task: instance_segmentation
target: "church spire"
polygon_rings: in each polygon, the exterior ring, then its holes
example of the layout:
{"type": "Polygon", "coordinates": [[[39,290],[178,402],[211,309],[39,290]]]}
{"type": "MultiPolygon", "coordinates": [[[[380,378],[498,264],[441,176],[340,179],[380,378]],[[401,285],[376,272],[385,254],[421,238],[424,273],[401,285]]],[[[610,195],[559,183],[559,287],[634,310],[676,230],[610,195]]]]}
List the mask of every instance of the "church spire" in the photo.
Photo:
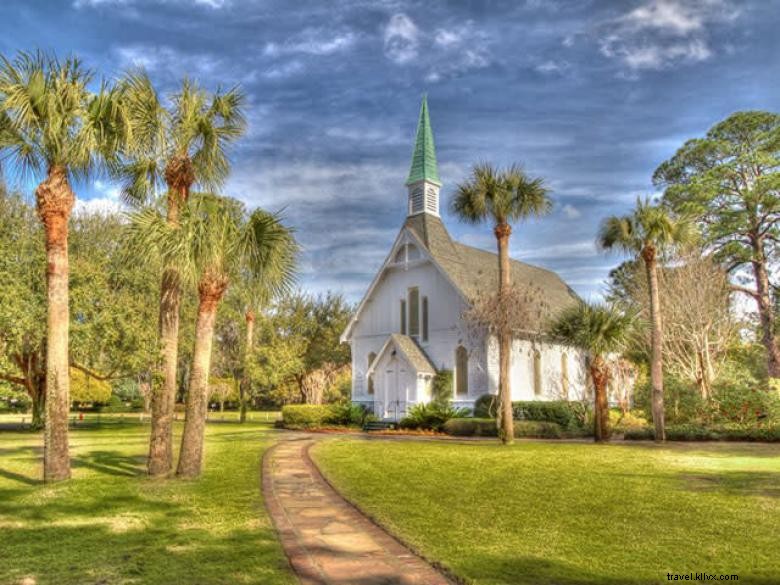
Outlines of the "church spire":
{"type": "Polygon", "coordinates": [[[425,213],[439,217],[439,192],[442,184],[439,177],[432,131],[428,112],[427,97],[423,95],[410,171],[406,183],[408,191],[408,216],[425,213]]]}
{"type": "Polygon", "coordinates": [[[406,186],[422,181],[427,181],[441,186],[439,177],[433,136],[428,111],[427,98],[424,94],[420,111],[415,144],[409,175],[406,182],[406,186]]]}

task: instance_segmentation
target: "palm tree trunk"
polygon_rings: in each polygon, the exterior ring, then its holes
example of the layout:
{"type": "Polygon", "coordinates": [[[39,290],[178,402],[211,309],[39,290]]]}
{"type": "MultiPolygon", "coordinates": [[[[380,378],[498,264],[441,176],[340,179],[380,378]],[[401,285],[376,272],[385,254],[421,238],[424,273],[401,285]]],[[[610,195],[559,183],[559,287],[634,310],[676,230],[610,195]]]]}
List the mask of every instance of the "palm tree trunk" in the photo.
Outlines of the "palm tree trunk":
{"type": "MultiPolygon", "coordinates": [[[[158,326],[161,346],[162,376],[162,386],[158,380],[152,380],[151,413],[151,427],[148,466],[148,474],[154,477],[167,475],[173,469],[173,428],[177,383],[178,347],[181,295],[181,277],[177,269],[168,266],[162,275],[158,326]]],[[[175,189],[170,189],[167,204],[167,221],[169,225],[178,225],[179,221],[180,206],[186,198],[186,189],[179,190],[177,197],[175,189]]]]}
{"type": "Polygon", "coordinates": [[[163,274],[160,299],[159,328],[162,350],[163,384],[153,382],[151,401],[151,429],[148,468],[149,476],[166,476],[173,467],[173,421],[175,405],[177,378],[179,311],[181,299],[181,281],[178,271],[168,267],[163,274]]]}
{"type": "Polygon", "coordinates": [[[69,392],[69,270],[68,247],[68,222],[75,198],[68,181],[66,169],[52,166],[45,181],[36,188],[37,211],[45,230],[47,265],[47,313],[45,423],[44,442],[44,481],[51,482],[70,478],[70,470],[68,436],[69,392]]]}
{"type": "Polygon", "coordinates": [[[218,306],[226,287],[224,279],[207,278],[202,280],[199,286],[199,302],[192,364],[186,401],[186,417],[177,471],[177,476],[189,478],[198,477],[202,468],[205,424],[208,402],[208,382],[210,370],[214,325],[218,306]]]}
{"type": "Polygon", "coordinates": [[[245,423],[247,414],[247,400],[249,392],[249,385],[250,383],[248,369],[253,347],[255,319],[255,313],[251,309],[247,311],[245,316],[247,329],[246,332],[246,342],[243,377],[239,387],[240,401],[240,408],[239,423],[245,423]]]}
{"type": "Polygon", "coordinates": [[[659,288],[658,284],[656,250],[651,246],[646,246],[641,253],[645,263],[650,299],[651,337],[651,365],[652,413],[655,430],[655,440],[659,442],[665,441],[665,426],[662,349],[662,320],[660,306],[659,288]]]}
{"type": "Polygon", "coordinates": [[[608,441],[610,433],[609,428],[609,413],[607,397],[607,387],[609,380],[609,371],[606,363],[602,356],[595,356],[591,363],[590,369],[594,387],[595,398],[594,403],[594,435],[597,442],[608,441]]]}
{"type": "MultiPolygon", "coordinates": [[[[510,379],[512,332],[507,330],[498,331],[499,343],[499,389],[500,415],[499,436],[503,444],[511,444],[514,440],[512,404],[510,379]]],[[[511,279],[511,268],[508,255],[509,239],[511,232],[511,226],[506,223],[499,223],[494,230],[498,246],[499,268],[499,294],[501,298],[508,292],[511,279]]],[[[503,299],[499,306],[503,307],[503,299]]]]}

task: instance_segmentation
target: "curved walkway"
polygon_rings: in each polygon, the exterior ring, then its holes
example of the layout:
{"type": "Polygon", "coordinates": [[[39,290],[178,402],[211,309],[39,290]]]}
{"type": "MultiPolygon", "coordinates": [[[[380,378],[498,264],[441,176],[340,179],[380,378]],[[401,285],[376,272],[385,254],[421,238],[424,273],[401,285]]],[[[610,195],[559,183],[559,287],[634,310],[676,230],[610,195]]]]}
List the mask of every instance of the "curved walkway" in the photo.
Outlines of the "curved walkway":
{"type": "Polygon", "coordinates": [[[327,483],[309,457],[308,450],[314,441],[305,435],[283,440],[266,452],[263,462],[263,488],[266,504],[292,566],[303,585],[451,585],[451,581],[366,517],[343,498],[327,483]]]}

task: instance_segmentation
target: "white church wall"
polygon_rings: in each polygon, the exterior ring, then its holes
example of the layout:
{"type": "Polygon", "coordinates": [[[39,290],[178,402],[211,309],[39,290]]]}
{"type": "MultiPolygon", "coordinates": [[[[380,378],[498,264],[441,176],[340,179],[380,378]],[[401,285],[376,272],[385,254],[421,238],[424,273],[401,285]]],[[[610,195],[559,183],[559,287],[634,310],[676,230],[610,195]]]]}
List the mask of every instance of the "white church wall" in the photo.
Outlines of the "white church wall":
{"type": "MultiPolygon", "coordinates": [[[[352,399],[365,401],[373,399],[367,393],[368,386],[365,374],[368,368],[368,356],[371,352],[378,354],[391,333],[401,333],[400,312],[400,301],[407,298],[409,288],[418,287],[421,307],[423,297],[428,297],[429,327],[429,338],[427,342],[420,340],[420,344],[437,369],[444,367],[450,370],[454,364],[454,350],[461,336],[457,326],[457,320],[463,309],[463,300],[436,267],[429,262],[420,262],[406,269],[399,267],[388,270],[374,289],[371,298],[366,302],[352,333],[353,386],[352,399]]],[[[422,330],[422,309],[420,308],[420,326],[422,330]]]]}
{"type": "MultiPolygon", "coordinates": [[[[588,391],[588,375],[584,352],[576,348],[547,342],[534,342],[524,339],[515,339],[512,344],[512,351],[510,365],[510,382],[513,401],[530,400],[585,400],[590,398],[588,391]],[[534,356],[536,351],[540,353],[541,392],[536,395],[534,381],[534,356]],[[563,355],[566,355],[568,390],[564,389],[563,370],[563,355]]],[[[487,356],[489,391],[494,394],[498,392],[499,352],[496,337],[491,337],[487,344],[487,356]]]]}

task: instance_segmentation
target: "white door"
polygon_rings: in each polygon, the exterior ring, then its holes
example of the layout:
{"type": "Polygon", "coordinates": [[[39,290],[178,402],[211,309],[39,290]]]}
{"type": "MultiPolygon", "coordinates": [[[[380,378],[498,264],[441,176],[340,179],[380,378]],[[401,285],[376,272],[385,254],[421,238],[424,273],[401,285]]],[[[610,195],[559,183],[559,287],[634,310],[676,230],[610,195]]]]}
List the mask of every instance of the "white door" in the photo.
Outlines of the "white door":
{"type": "Polygon", "coordinates": [[[407,371],[405,365],[394,356],[389,362],[384,372],[384,414],[383,419],[400,420],[405,415],[406,409],[406,389],[407,371]]]}

